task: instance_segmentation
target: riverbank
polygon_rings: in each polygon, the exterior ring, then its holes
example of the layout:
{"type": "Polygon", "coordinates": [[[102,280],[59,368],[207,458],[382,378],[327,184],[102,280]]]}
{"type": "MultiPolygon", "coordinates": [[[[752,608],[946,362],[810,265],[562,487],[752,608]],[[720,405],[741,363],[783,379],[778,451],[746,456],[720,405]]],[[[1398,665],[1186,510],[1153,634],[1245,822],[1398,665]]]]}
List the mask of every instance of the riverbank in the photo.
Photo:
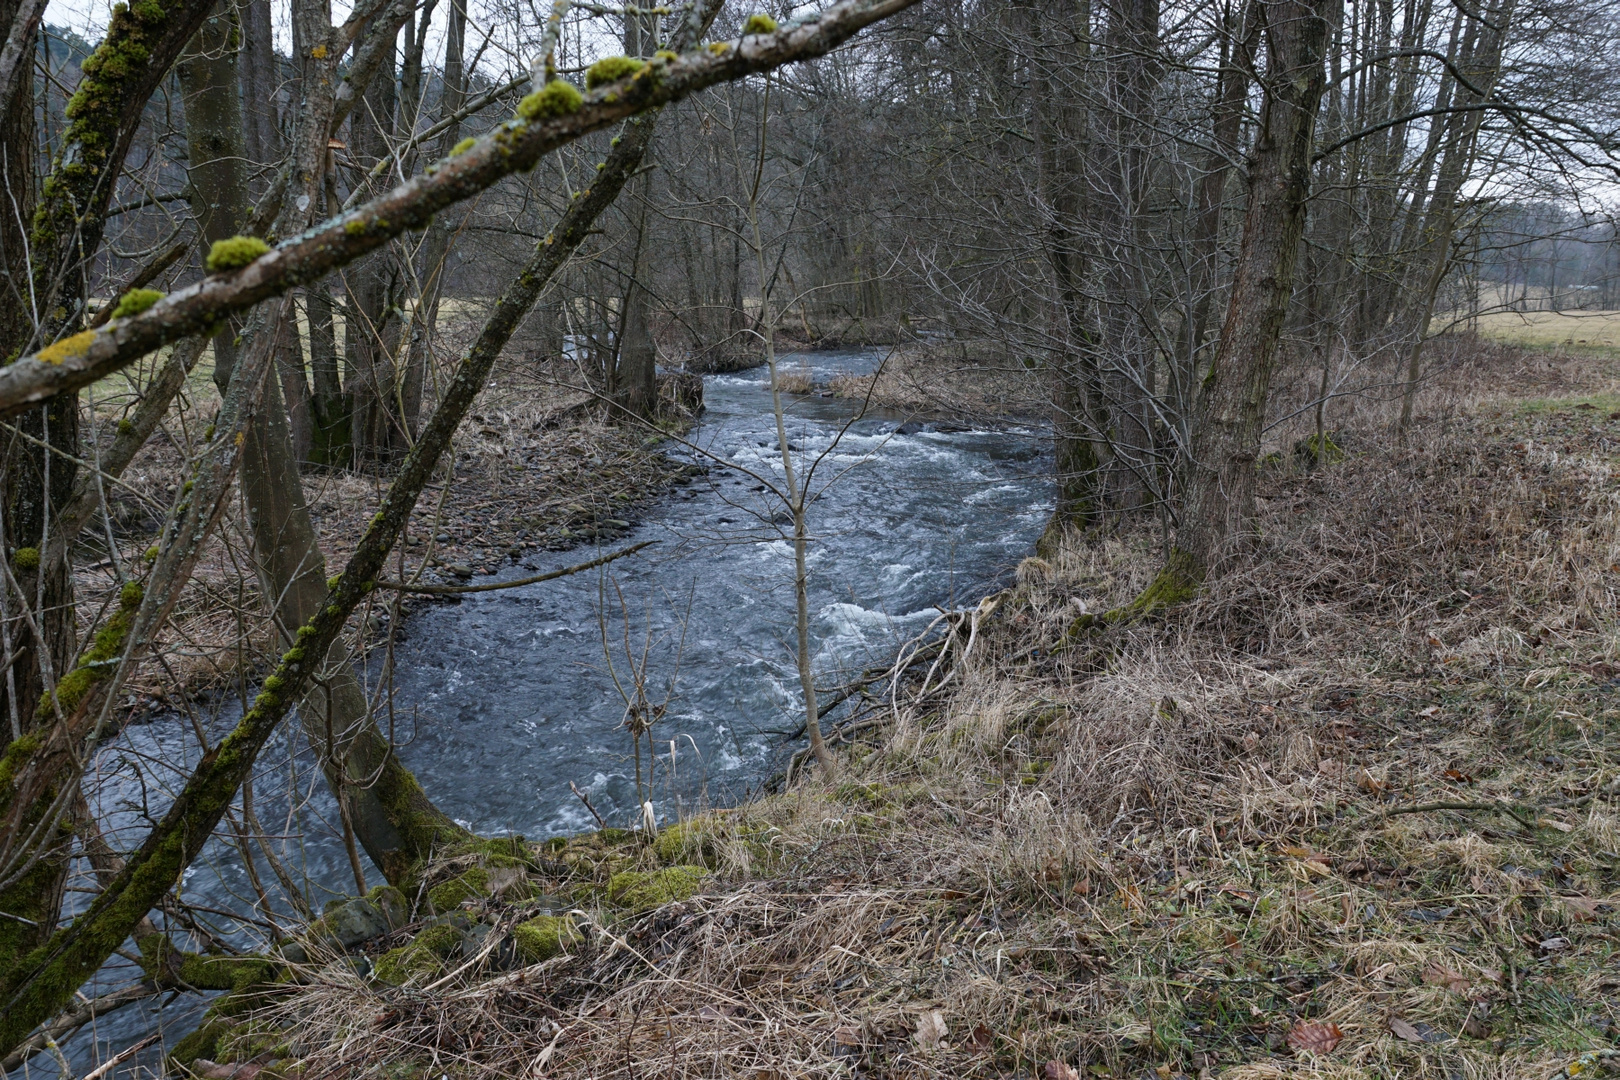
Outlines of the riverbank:
{"type": "Polygon", "coordinates": [[[1613,631],[1620,556],[1620,403],[1603,395],[1502,403],[1430,421],[1401,449],[1372,431],[1346,430],[1347,458],[1313,473],[1273,467],[1262,476],[1262,549],[1196,600],[1157,619],[1071,643],[1075,616],[1130,599],[1158,568],[1156,536],[1135,531],[1024,563],[1016,587],[958,622],[946,663],[877,700],[830,785],[811,774],[784,794],[693,817],[648,839],[622,831],[466,851],[437,867],[410,924],[297,971],[298,983],[254,992],[243,1013],[270,1042],[211,1045],[286,1075],[627,1076],[1132,1076],[1540,1076],[1594,1074],[1616,1041],[1620,741],[1614,723],[1620,648],[1613,631]]]}
{"type": "MultiPolygon", "coordinates": [[[[547,551],[613,542],[633,529],[646,503],[702,472],[665,454],[666,435],[690,428],[702,401],[667,385],[665,407],[656,426],[611,423],[603,406],[549,373],[512,364],[497,373],[457,438],[452,459],[424,491],[389,576],[414,584],[464,585],[547,551]]],[[[239,590],[242,566],[252,565],[251,544],[239,503],[234,499],[193,580],[184,589],[157,657],[130,681],[128,706],[138,712],[165,709],[252,678],[277,654],[266,610],[256,587],[239,590]]],[[[184,409],[139,452],[117,487],[109,487],[110,521],[123,565],[137,565],[175,492],[163,479],[177,475],[188,448],[219,404],[210,379],[198,378],[184,409]]],[[[342,566],[380,505],[390,479],[386,474],[306,468],[301,479],[329,573],[342,566]]],[[[88,619],[101,609],[103,599],[121,586],[100,536],[82,551],[80,612],[88,619]]],[[[375,638],[410,608],[435,600],[406,593],[397,612],[391,604],[374,607],[365,628],[375,638]]]]}
{"type": "Polygon", "coordinates": [[[800,395],[815,394],[868,403],[870,407],[904,413],[922,420],[961,424],[987,424],[1043,419],[1050,410],[1043,376],[980,342],[911,342],[883,349],[881,367],[873,374],[840,373],[819,381],[807,369],[784,363],[778,371],[784,391],[800,395]]]}

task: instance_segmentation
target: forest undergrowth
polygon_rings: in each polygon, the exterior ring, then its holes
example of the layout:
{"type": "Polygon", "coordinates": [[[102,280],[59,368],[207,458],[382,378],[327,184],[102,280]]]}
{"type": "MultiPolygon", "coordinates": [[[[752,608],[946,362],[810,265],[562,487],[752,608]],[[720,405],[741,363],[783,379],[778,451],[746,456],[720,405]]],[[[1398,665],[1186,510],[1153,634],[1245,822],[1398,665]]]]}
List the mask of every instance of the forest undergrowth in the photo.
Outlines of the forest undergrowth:
{"type": "Polygon", "coordinates": [[[368,963],[311,963],[293,984],[253,993],[233,1015],[239,1037],[192,1047],[203,1075],[243,1075],[225,1056],[295,1076],[800,1077],[1314,1077],[1555,1078],[1619,1068],[1620,910],[1620,649],[1613,626],[1620,575],[1620,400],[1568,398],[1491,405],[1431,419],[1399,447],[1370,431],[1341,430],[1344,459],[1307,472],[1286,461],[1266,467],[1260,545],[1196,600],[1152,620],[1075,640],[1075,617],[1129,600],[1157,568],[1159,536],[1151,530],[1065,544],[1050,560],[1026,560],[1014,588],[960,618],[945,661],[868,704],[887,721],[854,734],[832,785],[807,772],[788,792],[694,817],[648,838],[625,832],[467,850],[436,867],[408,926],[367,946],[368,963]]]}

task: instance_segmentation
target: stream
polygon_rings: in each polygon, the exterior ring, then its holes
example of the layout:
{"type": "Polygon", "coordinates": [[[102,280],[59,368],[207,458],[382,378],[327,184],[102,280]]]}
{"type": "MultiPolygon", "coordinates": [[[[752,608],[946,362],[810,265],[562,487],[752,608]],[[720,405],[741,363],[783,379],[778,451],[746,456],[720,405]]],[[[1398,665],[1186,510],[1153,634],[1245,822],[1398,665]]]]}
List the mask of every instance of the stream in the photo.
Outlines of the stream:
{"type": "MultiPolygon", "coordinates": [[[[658,544],[596,571],[428,606],[408,618],[395,649],[393,726],[404,760],[442,810],[478,834],[542,838],[596,827],[590,809],[569,789],[572,781],[610,825],[631,825],[641,816],[630,736],[620,726],[639,677],[649,703],[662,709],[651,736],[658,756],[646,783],[660,824],[702,804],[736,802],[782,767],[794,746],[782,737],[803,722],[794,650],[793,549],[785,504],[762,486],[783,473],[766,368],[705,378],[706,412],[674,456],[710,466],[709,473],[642,506],[637,527],[600,553],[648,539],[658,544]]],[[[1039,428],[967,429],[918,422],[881,410],[858,416],[859,401],[806,396],[788,398],[787,432],[797,470],[816,460],[811,482],[810,627],[818,686],[882,660],[946,608],[974,602],[1008,577],[1042,530],[1051,505],[1047,441],[1039,428]]],[[[331,802],[301,740],[290,731],[260,759],[259,820],[281,845],[316,903],[355,890],[331,802]]],[[[172,717],[131,727],[98,758],[97,809],[114,839],[160,812],[198,752],[189,720],[172,717]]],[[[64,1048],[78,1072],[161,1026],[170,1044],[193,1025],[207,1002],[179,1002],[164,1010],[151,998],[85,1029],[64,1048]]],[[[250,908],[253,894],[236,850],[217,839],[187,873],[182,889],[193,903],[221,910],[250,908]]],[[[861,348],[781,357],[783,368],[809,367],[818,383],[840,372],[870,372],[884,352],[861,348]]],[[[579,563],[600,552],[578,548],[535,554],[490,580],[523,577],[579,563]]],[[[115,957],[97,978],[106,990],[129,982],[132,965],[115,957]]],[[[217,739],[237,718],[224,708],[194,719],[217,739]]],[[[41,1077],[58,1072],[47,1054],[28,1065],[41,1077]]],[[[245,929],[222,918],[228,937],[245,929]]]]}

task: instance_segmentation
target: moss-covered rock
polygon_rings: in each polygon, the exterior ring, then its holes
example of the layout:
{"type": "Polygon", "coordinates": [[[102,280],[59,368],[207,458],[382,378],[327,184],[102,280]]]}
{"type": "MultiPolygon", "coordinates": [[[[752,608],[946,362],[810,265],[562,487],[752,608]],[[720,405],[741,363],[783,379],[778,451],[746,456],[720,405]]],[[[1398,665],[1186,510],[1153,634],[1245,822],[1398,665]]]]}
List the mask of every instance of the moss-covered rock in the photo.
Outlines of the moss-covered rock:
{"type": "Polygon", "coordinates": [[[444,962],[460,950],[464,937],[464,933],[452,924],[440,924],[423,931],[407,944],[388,951],[378,957],[373,967],[373,975],[378,981],[398,986],[422,977],[440,974],[444,969],[444,962]]]}
{"type": "Polygon", "coordinates": [[[452,911],[468,900],[489,895],[489,876],[487,870],[475,866],[456,877],[430,888],[427,895],[434,910],[441,913],[452,911]]]}
{"type": "Polygon", "coordinates": [[[1330,433],[1325,433],[1319,438],[1315,432],[1309,436],[1296,442],[1293,447],[1293,453],[1296,463],[1305,468],[1312,468],[1318,465],[1338,463],[1344,459],[1345,453],[1330,433]]]}
{"type": "Polygon", "coordinates": [[[560,955],[572,944],[583,942],[583,937],[571,919],[557,915],[541,915],[514,927],[513,936],[520,954],[529,962],[539,962],[560,955]]]}
{"type": "Polygon", "coordinates": [[[654,871],[624,871],[616,874],[610,879],[607,892],[608,902],[629,912],[646,911],[664,904],[685,900],[698,892],[710,872],[702,866],[677,865],[654,871]]]}
{"type": "Polygon", "coordinates": [[[373,888],[366,897],[341,899],[328,904],[321,918],[312,923],[306,935],[310,941],[349,949],[384,935],[405,924],[409,917],[409,903],[398,889],[384,885],[373,888]]]}

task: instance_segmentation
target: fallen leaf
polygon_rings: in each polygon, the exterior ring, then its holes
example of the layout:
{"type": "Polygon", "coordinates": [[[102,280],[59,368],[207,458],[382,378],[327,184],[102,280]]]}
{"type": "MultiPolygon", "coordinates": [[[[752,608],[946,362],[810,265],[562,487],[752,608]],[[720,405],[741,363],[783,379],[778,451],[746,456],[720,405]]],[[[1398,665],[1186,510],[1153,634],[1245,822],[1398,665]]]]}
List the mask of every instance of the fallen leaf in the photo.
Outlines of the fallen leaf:
{"type": "Polygon", "coordinates": [[[1567,938],[1560,936],[1556,936],[1542,940],[1539,944],[1541,949],[1548,952],[1559,951],[1568,948],[1570,943],[1567,938]]]}
{"type": "Polygon", "coordinates": [[[1437,963],[1430,963],[1423,971],[1421,977],[1424,984],[1442,986],[1460,995],[1465,994],[1470,985],[1468,979],[1463,975],[1437,963]]]}
{"type": "Polygon", "coordinates": [[[1389,790],[1391,785],[1387,779],[1378,777],[1364,768],[1360,774],[1357,783],[1361,789],[1373,794],[1381,794],[1389,790]]]}
{"type": "Polygon", "coordinates": [[[1080,1080],[1079,1074],[1073,1067],[1062,1061],[1052,1060],[1043,1065],[1042,1073],[1044,1080],[1080,1080]]]}
{"type": "Polygon", "coordinates": [[[1542,817],[1537,819],[1536,823],[1540,826],[1550,828],[1563,833],[1569,833],[1573,831],[1575,827],[1574,825],[1546,817],[1542,817]]]}
{"type": "Polygon", "coordinates": [[[1228,883],[1220,886],[1216,892],[1228,894],[1245,901],[1253,901],[1256,895],[1253,891],[1247,890],[1232,884],[1228,883]]]}
{"type": "Polygon", "coordinates": [[[1421,1044],[1424,1040],[1422,1036],[1412,1024],[1399,1017],[1391,1017],[1389,1021],[1389,1030],[1398,1037],[1409,1042],[1421,1044]]]}
{"type": "Polygon", "coordinates": [[[1230,930],[1225,932],[1225,942],[1228,950],[1235,955],[1241,953],[1242,949],[1241,938],[1230,930]]]}
{"type": "Polygon", "coordinates": [[[1424,1022],[1409,1022],[1398,1017],[1392,1017],[1389,1022],[1390,1031],[1406,1041],[1418,1043],[1435,1043],[1447,1041],[1449,1037],[1443,1032],[1424,1022]]]}
{"type": "MultiPolygon", "coordinates": [[[[1441,710],[1438,705],[1431,705],[1419,711],[1417,715],[1424,718],[1431,718],[1439,714],[1441,710]]],[[[1437,638],[1430,636],[1428,641],[1432,648],[1441,648],[1441,643],[1437,638]]]]}
{"type": "Polygon", "coordinates": [[[1453,768],[1445,770],[1443,775],[1448,780],[1453,782],[1466,784],[1473,783],[1475,778],[1469,774],[1453,768]]]}
{"type": "Polygon", "coordinates": [[[1570,898],[1562,898],[1562,903],[1566,911],[1573,920],[1579,922],[1592,921],[1600,916],[1600,901],[1582,897],[1570,898]]]}
{"type": "Polygon", "coordinates": [[[1075,895],[1082,896],[1088,895],[1091,889],[1091,884],[1089,875],[1075,883],[1072,890],[1075,895]]]}
{"type": "Polygon", "coordinates": [[[982,1023],[975,1026],[968,1039],[967,1046],[975,1050],[982,1051],[989,1049],[993,1041],[993,1033],[982,1023]]]}
{"type": "Polygon", "coordinates": [[[919,1016],[914,1037],[920,1050],[926,1053],[937,1051],[947,1034],[947,1027],[941,1013],[937,1011],[930,1011],[919,1016]]]}
{"type": "Polygon", "coordinates": [[[1482,978],[1493,983],[1500,984],[1502,980],[1502,973],[1499,969],[1488,967],[1479,967],[1478,970],[1482,978]]]}
{"type": "Polygon", "coordinates": [[[1481,1017],[1471,1014],[1465,1019],[1463,1031],[1470,1037],[1477,1039],[1485,1039],[1490,1036],[1491,1030],[1488,1022],[1481,1017]]]}
{"type": "Polygon", "coordinates": [[[711,1005],[705,1005],[699,1010],[698,1018],[704,1020],[722,1020],[727,1018],[735,1012],[735,1007],[728,1005],[715,1006],[711,1005]]]}
{"type": "Polygon", "coordinates": [[[1298,1021],[1287,1034],[1287,1044],[1297,1052],[1306,1051],[1315,1054],[1324,1055],[1330,1053],[1344,1037],[1341,1030],[1335,1023],[1327,1023],[1298,1021]]]}

